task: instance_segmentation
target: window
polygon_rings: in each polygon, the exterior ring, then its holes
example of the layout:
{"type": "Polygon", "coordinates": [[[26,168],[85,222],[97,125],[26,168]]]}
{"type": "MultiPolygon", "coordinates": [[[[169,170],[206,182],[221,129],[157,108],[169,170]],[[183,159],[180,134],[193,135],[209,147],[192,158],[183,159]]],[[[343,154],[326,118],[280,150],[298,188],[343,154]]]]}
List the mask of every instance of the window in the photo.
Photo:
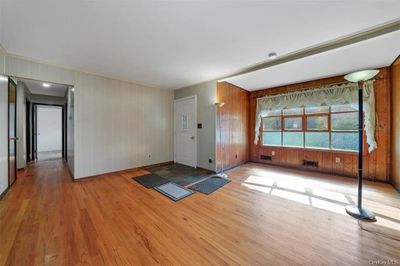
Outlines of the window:
{"type": "Polygon", "coordinates": [[[283,111],[283,115],[302,115],[303,113],[303,108],[296,108],[294,109],[284,109],[283,111]]]}
{"type": "Polygon", "coordinates": [[[332,130],[349,131],[358,129],[358,112],[353,112],[347,113],[332,113],[331,116],[332,126],[332,130]]]}
{"type": "Polygon", "coordinates": [[[306,116],[307,124],[307,130],[328,130],[328,115],[317,115],[313,116],[306,116]]]}
{"type": "Polygon", "coordinates": [[[303,147],[304,143],[303,145],[304,136],[303,138],[304,133],[302,132],[283,132],[283,146],[292,147],[303,147]]]}
{"type": "Polygon", "coordinates": [[[280,114],[279,112],[278,116],[267,117],[263,118],[263,145],[280,146],[281,146],[282,142],[281,127],[281,118],[279,114],[280,114]]]}
{"type": "Polygon", "coordinates": [[[278,117],[269,117],[263,118],[263,127],[264,131],[280,131],[281,129],[281,119],[278,115],[278,117]]]}
{"type": "Polygon", "coordinates": [[[284,120],[285,130],[302,130],[302,117],[285,117],[284,120]]]}
{"type": "Polygon", "coordinates": [[[270,114],[270,116],[263,118],[263,145],[324,149],[345,150],[354,151],[358,151],[358,111],[350,105],[330,106],[298,108],[294,109],[286,109],[281,112],[275,112],[270,114]]]}

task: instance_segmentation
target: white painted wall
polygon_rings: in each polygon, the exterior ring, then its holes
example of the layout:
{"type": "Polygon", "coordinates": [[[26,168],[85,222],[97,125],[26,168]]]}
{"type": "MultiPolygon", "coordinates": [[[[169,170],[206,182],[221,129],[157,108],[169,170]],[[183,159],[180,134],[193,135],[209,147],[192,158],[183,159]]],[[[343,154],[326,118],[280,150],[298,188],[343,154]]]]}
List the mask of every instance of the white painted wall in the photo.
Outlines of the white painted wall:
{"type": "Polygon", "coordinates": [[[37,120],[38,118],[37,126],[38,138],[37,151],[40,152],[57,151],[61,151],[62,147],[62,107],[44,106],[37,106],[37,120]]]}
{"type": "MultiPolygon", "coordinates": [[[[8,183],[8,141],[7,136],[8,138],[7,132],[8,124],[7,119],[8,113],[7,108],[8,110],[8,85],[7,81],[0,80],[0,195],[7,189],[8,183]]],[[[0,79],[4,72],[4,52],[0,45],[0,79]]]]}
{"type": "Polygon", "coordinates": [[[25,84],[22,82],[17,82],[17,125],[16,123],[17,130],[17,134],[18,139],[16,144],[17,146],[17,158],[16,156],[17,164],[17,168],[20,169],[25,168],[26,164],[26,113],[25,90],[25,84]]]}
{"type": "Polygon", "coordinates": [[[5,71],[7,75],[58,83],[74,85],[75,89],[74,96],[74,118],[75,122],[74,133],[74,170],[75,178],[79,178],[141,166],[159,163],[173,160],[173,103],[174,93],[170,90],[163,90],[111,79],[81,72],[48,65],[12,55],[6,55],[5,71]]]}
{"type": "Polygon", "coordinates": [[[197,130],[197,166],[214,171],[216,171],[215,160],[216,148],[216,111],[215,107],[216,97],[216,81],[211,81],[176,90],[175,89],[174,96],[175,99],[183,98],[188,96],[197,95],[197,123],[202,123],[202,128],[197,130]],[[212,159],[212,163],[208,163],[210,158],[212,159]]]}
{"type": "Polygon", "coordinates": [[[8,85],[7,81],[0,80],[0,194],[4,192],[7,188],[8,184],[8,136],[7,132],[8,126],[8,85]]]}

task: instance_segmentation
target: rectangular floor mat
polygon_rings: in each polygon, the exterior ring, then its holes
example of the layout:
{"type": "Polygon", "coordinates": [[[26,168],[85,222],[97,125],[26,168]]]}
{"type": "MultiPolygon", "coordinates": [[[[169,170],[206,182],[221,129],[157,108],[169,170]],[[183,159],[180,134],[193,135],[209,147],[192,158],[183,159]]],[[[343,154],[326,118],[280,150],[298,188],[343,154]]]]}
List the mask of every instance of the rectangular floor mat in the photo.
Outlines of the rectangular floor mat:
{"type": "Polygon", "coordinates": [[[190,187],[190,189],[200,192],[204,194],[210,194],[218,189],[231,182],[230,180],[216,176],[213,176],[201,182],[197,183],[190,187]]]}
{"type": "Polygon", "coordinates": [[[155,187],[154,188],[154,189],[166,196],[170,198],[175,201],[177,201],[190,195],[194,193],[194,192],[188,189],[174,183],[168,183],[155,187]]]}
{"type": "Polygon", "coordinates": [[[165,179],[164,178],[154,174],[149,174],[147,175],[139,176],[131,178],[133,179],[140,184],[147,188],[151,188],[164,184],[168,183],[169,181],[165,179]]]}
{"type": "Polygon", "coordinates": [[[172,182],[180,185],[186,187],[198,182],[206,178],[212,174],[208,171],[200,168],[196,168],[176,163],[175,164],[163,165],[164,166],[149,167],[147,170],[172,182]]]}

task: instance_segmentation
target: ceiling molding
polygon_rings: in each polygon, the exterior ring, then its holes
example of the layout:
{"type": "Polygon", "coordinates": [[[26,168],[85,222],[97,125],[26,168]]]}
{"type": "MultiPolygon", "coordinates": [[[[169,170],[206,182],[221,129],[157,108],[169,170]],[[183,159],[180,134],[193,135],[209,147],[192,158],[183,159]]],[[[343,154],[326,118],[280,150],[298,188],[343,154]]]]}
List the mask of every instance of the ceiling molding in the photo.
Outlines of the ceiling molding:
{"type": "Polygon", "coordinates": [[[273,60],[264,61],[260,63],[243,69],[226,76],[216,79],[218,82],[227,80],[231,78],[264,69],[281,64],[289,62],[328,51],[332,50],[363,41],[377,37],[383,35],[396,31],[400,30],[400,19],[396,19],[387,23],[382,24],[368,29],[360,32],[355,33],[345,36],[323,43],[300,50],[283,56],[273,60]]]}

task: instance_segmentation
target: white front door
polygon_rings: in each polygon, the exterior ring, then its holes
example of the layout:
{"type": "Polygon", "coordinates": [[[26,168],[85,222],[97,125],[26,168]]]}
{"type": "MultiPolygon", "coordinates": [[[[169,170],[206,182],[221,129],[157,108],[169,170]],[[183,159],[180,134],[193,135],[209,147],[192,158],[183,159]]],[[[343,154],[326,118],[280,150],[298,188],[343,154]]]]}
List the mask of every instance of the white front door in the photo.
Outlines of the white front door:
{"type": "Polygon", "coordinates": [[[174,162],[194,167],[198,166],[197,165],[197,156],[196,152],[197,148],[197,131],[196,127],[197,123],[196,109],[197,101],[196,96],[189,97],[175,100],[174,111],[174,121],[175,137],[174,143],[175,147],[174,162]]]}

